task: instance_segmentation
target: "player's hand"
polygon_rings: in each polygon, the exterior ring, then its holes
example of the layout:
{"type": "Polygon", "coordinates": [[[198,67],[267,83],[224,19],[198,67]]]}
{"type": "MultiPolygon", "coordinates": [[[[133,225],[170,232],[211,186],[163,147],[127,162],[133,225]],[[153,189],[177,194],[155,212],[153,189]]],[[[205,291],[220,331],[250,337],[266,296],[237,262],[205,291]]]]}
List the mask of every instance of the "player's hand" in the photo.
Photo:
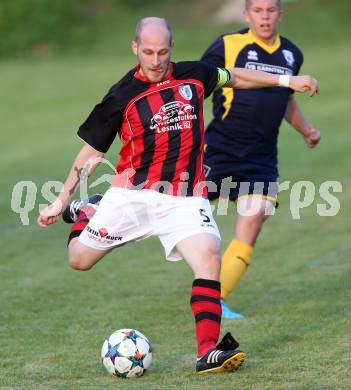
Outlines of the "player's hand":
{"type": "Polygon", "coordinates": [[[58,199],[50,205],[46,207],[41,211],[37,220],[37,224],[41,227],[46,227],[51,224],[55,223],[59,218],[65,208],[65,206],[60,199],[58,199]]]}
{"type": "Polygon", "coordinates": [[[308,132],[303,135],[305,143],[309,148],[313,148],[316,147],[319,142],[321,138],[321,135],[320,130],[316,129],[313,125],[309,125],[309,127],[308,132]]]}
{"type": "Polygon", "coordinates": [[[301,93],[307,92],[309,95],[311,97],[317,94],[319,94],[319,90],[318,81],[310,76],[292,76],[290,79],[290,84],[289,86],[294,90],[298,92],[303,92],[301,93]]]}

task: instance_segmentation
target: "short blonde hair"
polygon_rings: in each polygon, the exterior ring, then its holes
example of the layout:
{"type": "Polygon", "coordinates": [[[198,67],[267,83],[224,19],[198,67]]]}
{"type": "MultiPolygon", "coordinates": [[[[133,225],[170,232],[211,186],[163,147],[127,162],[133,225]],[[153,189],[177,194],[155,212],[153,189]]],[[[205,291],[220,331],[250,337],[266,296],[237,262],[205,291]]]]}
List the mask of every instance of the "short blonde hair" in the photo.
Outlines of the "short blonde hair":
{"type": "MultiPolygon", "coordinates": [[[[248,9],[250,7],[251,3],[252,0],[245,0],[245,8],[248,9]]],[[[281,6],[281,0],[276,0],[276,5],[280,10],[281,6]]]]}

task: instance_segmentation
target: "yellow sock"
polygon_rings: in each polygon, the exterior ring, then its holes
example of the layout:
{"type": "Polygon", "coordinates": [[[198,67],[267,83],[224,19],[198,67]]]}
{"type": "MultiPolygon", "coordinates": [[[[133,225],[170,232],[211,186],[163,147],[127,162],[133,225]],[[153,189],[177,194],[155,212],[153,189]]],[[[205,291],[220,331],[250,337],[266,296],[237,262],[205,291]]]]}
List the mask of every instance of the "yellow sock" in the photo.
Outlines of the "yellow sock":
{"type": "Polygon", "coordinates": [[[242,242],[238,240],[232,240],[225,252],[222,259],[220,280],[221,282],[221,296],[224,300],[228,295],[235,287],[238,283],[245,272],[247,268],[251,261],[251,257],[254,249],[252,246],[242,242]]]}

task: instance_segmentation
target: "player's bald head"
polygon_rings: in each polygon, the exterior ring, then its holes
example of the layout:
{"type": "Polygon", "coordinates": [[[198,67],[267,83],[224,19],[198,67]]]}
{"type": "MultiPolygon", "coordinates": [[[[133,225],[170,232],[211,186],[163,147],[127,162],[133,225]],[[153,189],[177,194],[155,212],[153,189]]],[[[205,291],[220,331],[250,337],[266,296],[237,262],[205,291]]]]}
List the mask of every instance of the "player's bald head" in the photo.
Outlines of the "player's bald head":
{"type": "Polygon", "coordinates": [[[172,44],[172,31],[170,26],[166,19],[157,17],[145,17],[138,22],[136,28],[135,37],[135,41],[139,44],[144,34],[163,35],[163,34],[168,35],[169,43],[172,44]]]}
{"type": "MultiPolygon", "coordinates": [[[[252,4],[252,2],[253,4],[255,0],[245,0],[245,8],[248,9],[249,9],[252,4]]],[[[279,8],[277,9],[281,9],[281,0],[275,0],[275,4],[276,3],[275,5],[279,8]]]]}

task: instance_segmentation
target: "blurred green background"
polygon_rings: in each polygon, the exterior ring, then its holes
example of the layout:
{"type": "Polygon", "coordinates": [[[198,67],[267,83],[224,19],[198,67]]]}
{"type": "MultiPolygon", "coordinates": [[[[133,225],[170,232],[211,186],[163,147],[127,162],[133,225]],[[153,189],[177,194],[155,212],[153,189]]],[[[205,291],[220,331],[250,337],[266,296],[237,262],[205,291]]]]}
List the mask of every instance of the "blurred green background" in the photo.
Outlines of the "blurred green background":
{"type": "MultiPolygon", "coordinates": [[[[175,1],[161,0],[37,0],[1,0],[0,5],[0,58],[32,56],[47,57],[54,55],[64,55],[71,54],[89,56],[98,54],[112,56],[125,54],[128,40],[132,39],[135,22],[141,17],[148,15],[157,15],[166,17],[174,27],[176,40],[188,54],[198,55],[199,43],[208,44],[206,40],[200,39],[208,36],[211,31],[213,36],[218,32],[235,30],[237,26],[233,23],[225,25],[216,21],[216,14],[225,3],[229,4],[227,9],[229,13],[236,7],[229,3],[244,3],[244,1],[206,0],[179,0],[175,1]]],[[[350,2],[346,0],[292,0],[283,2],[289,14],[282,27],[282,33],[293,33],[295,40],[305,43],[322,45],[346,38],[349,28],[349,20],[351,9],[350,2]]]]}
{"type": "MultiPolygon", "coordinates": [[[[188,305],[191,276],[184,262],[176,265],[165,262],[159,242],[153,239],[126,246],[114,252],[89,273],[74,272],[67,267],[65,242],[68,228],[61,222],[45,230],[35,225],[40,203],[47,203],[41,193],[48,180],[63,181],[81,144],[75,135],[76,130],[105,92],[134,65],[136,60],[129,47],[137,20],[145,16],[165,16],[173,26],[175,42],[174,60],[198,59],[206,48],[220,33],[234,32],[245,24],[237,22],[219,22],[215,15],[226,2],[222,0],[84,0],[0,0],[0,168],[0,216],[3,226],[0,237],[0,389],[102,389],[113,388],[136,389],[231,389],[234,385],[241,389],[350,389],[351,312],[350,223],[350,131],[349,127],[351,72],[351,52],[350,31],[351,2],[347,0],[300,0],[283,2],[286,16],[279,30],[300,47],[306,56],[302,72],[311,74],[320,80],[321,95],[313,100],[299,94],[298,99],[308,119],[322,130],[322,141],[316,150],[308,150],[299,136],[285,124],[282,128],[279,143],[281,181],[309,180],[314,183],[317,193],[312,205],[301,210],[301,219],[293,220],[289,207],[289,191],[282,192],[278,212],[265,224],[250,270],[228,302],[247,317],[241,322],[223,321],[223,331],[232,331],[250,356],[243,369],[232,375],[199,378],[193,374],[194,354],[194,324],[188,305]],[[147,335],[156,349],[151,373],[135,382],[115,383],[104,371],[99,360],[99,350],[105,336],[122,327],[135,327],[147,335]],[[10,209],[13,187],[22,180],[32,182],[35,198],[28,215],[28,225],[23,226],[19,215],[10,209]],[[318,203],[325,204],[318,192],[320,185],[327,180],[339,181],[344,191],[334,194],[340,203],[340,210],[335,217],[320,217],[317,213],[318,203]]],[[[231,206],[229,216],[216,216],[225,248],[232,236],[233,222],[231,206]]],[[[117,161],[118,145],[117,141],[106,156],[113,164],[117,161]]],[[[111,170],[104,166],[99,168],[90,182],[111,170]]],[[[211,119],[210,98],[206,103],[206,122],[211,119]]],[[[104,191],[106,183],[90,191],[104,191]]]]}

